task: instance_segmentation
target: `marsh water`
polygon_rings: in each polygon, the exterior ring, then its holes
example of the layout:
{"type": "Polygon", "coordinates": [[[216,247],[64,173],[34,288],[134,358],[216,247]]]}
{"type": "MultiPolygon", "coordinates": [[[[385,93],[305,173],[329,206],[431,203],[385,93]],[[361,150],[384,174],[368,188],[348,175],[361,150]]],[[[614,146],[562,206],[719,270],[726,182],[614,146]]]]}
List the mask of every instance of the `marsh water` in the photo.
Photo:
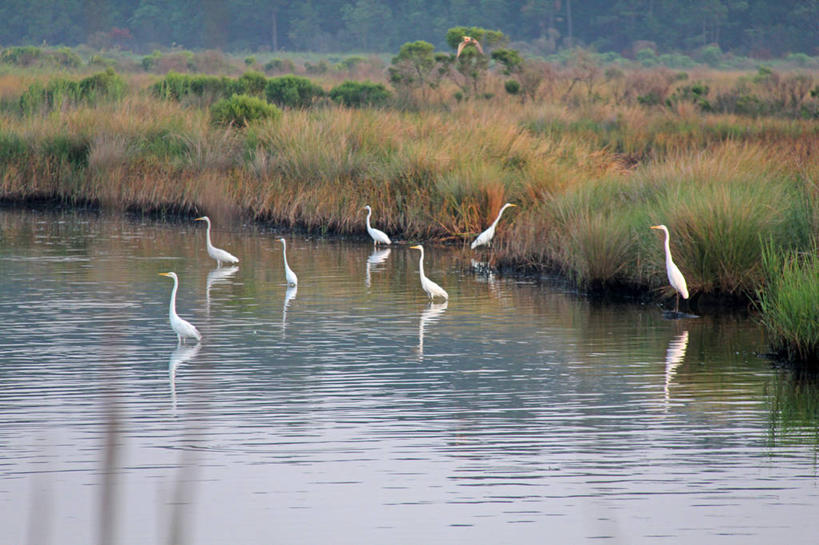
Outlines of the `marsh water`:
{"type": "Polygon", "coordinates": [[[448,303],[429,304],[418,283],[418,253],[402,244],[378,253],[364,241],[324,240],[233,224],[214,224],[213,242],[240,257],[239,267],[217,269],[205,252],[204,224],[185,221],[167,223],[75,213],[56,214],[0,209],[0,543],[384,544],[453,543],[815,543],[819,524],[819,474],[817,466],[819,399],[814,383],[798,380],[766,359],[763,332],[751,317],[725,312],[667,321],[655,304],[594,302],[554,283],[473,274],[469,257],[488,256],[457,248],[427,247],[425,269],[451,295],[448,303]],[[177,310],[203,332],[202,343],[179,346],[166,317],[172,281],[156,273],[173,270],[181,277],[177,310]],[[279,235],[288,238],[288,262],[301,279],[297,290],[285,286],[279,235]]]}

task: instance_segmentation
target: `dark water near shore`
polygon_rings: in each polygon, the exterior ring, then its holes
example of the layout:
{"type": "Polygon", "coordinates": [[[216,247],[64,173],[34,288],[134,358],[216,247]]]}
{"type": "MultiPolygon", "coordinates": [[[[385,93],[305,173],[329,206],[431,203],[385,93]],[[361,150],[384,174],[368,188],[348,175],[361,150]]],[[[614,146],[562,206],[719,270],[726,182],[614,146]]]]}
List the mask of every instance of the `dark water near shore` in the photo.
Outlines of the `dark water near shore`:
{"type": "Polygon", "coordinates": [[[168,224],[77,214],[56,215],[0,210],[0,543],[96,543],[106,534],[112,543],[409,543],[815,543],[819,527],[819,479],[817,469],[819,394],[816,385],[799,381],[756,355],[766,349],[762,331],[752,319],[730,314],[669,322],[654,305],[596,303],[560,289],[527,281],[471,275],[463,269],[471,253],[427,247],[426,273],[450,293],[449,304],[429,304],[419,286],[417,253],[401,246],[374,255],[371,244],[288,236],[288,262],[300,277],[297,291],[285,287],[278,235],[247,227],[215,225],[214,243],[240,256],[239,268],[217,271],[204,250],[204,226],[196,222],[168,224]],[[179,348],[166,316],[172,281],[156,274],[170,269],[180,274],[179,313],[200,328],[204,342],[179,348]]]}

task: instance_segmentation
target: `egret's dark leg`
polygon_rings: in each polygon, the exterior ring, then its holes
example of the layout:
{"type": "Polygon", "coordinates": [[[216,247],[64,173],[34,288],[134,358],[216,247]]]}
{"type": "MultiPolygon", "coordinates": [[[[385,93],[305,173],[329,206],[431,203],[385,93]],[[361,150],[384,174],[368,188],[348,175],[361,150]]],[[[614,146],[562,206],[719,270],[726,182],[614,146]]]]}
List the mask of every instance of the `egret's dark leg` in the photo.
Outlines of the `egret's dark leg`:
{"type": "Polygon", "coordinates": [[[675,313],[679,313],[679,294],[677,291],[676,296],[675,313]]]}

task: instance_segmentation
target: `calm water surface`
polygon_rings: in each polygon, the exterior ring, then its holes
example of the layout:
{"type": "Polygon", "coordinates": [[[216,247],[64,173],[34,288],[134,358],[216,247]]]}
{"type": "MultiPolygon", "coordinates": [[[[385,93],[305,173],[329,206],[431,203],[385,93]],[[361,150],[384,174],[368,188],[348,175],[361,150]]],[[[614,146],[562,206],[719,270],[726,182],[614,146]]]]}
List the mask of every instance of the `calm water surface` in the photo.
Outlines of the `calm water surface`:
{"type": "Polygon", "coordinates": [[[166,224],[78,214],[56,215],[0,210],[0,543],[233,543],[383,544],[456,543],[815,543],[819,527],[819,481],[816,464],[819,399],[815,385],[800,383],[755,354],[766,349],[760,328],[750,319],[729,315],[668,322],[654,305],[599,304],[560,289],[524,281],[472,275],[464,270],[470,254],[457,250],[427,247],[426,273],[450,292],[450,303],[429,305],[419,285],[417,253],[402,245],[377,254],[368,243],[315,240],[288,234],[288,261],[301,280],[297,291],[285,287],[278,235],[246,227],[215,225],[214,242],[241,257],[240,267],[217,270],[204,251],[204,226],[193,222],[166,224]],[[166,316],[172,281],[156,274],[170,269],[180,274],[179,312],[203,332],[203,343],[179,348],[166,316]]]}

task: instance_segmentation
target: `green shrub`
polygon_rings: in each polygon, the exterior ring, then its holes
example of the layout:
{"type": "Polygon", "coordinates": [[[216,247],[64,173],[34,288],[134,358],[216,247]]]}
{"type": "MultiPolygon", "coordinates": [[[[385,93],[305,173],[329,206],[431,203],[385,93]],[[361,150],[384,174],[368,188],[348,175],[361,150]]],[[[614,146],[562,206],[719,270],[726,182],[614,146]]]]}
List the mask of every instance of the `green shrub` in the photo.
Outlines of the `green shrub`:
{"type": "Polygon", "coordinates": [[[311,106],[316,99],[324,95],[324,90],[307,78],[289,75],[268,79],[265,89],[265,95],[268,101],[281,107],[304,108],[311,106]]]}
{"type": "Polygon", "coordinates": [[[44,52],[39,48],[34,46],[18,46],[16,47],[9,47],[0,52],[0,63],[11,64],[19,66],[29,66],[41,58],[44,52]]]}
{"type": "Polygon", "coordinates": [[[265,87],[267,83],[267,79],[262,73],[255,71],[247,71],[240,77],[238,82],[242,92],[244,94],[260,97],[264,97],[265,87]]]}
{"type": "Polygon", "coordinates": [[[521,87],[520,83],[516,80],[511,79],[505,81],[504,86],[507,93],[513,95],[517,95],[520,91],[521,87]]]}
{"type": "Polygon", "coordinates": [[[252,66],[256,64],[256,57],[252,56],[249,56],[244,59],[245,66],[252,66]]]}
{"type": "Polygon", "coordinates": [[[198,75],[181,74],[174,72],[169,72],[164,78],[151,86],[151,91],[153,95],[163,99],[179,101],[188,96],[193,96],[212,101],[222,98],[227,98],[235,94],[240,94],[244,92],[244,84],[256,79],[252,76],[242,81],[224,76],[198,75]]]}
{"type": "Polygon", "coordinates": [[[334,101],[349,107],[378,106],[385,104],[392,95],[383,84],[366,81],[361,82],[355,81],[346,81],[341,84],[333,88],[329,93],[330,98],[334,101]]]}
{"type": "Polygon", "coordinates": [[[119,100],[125,93],[125,81],[110,68],[105,71],[95,74],[78,81],[61,78],[52,79],[44,85],[38,82],[31,85],[21,96],[18,103],[20,112],[24,114],[30,114],[41,110],[48,111],[61,108],[65,102],[76,104],[84,103],[92,105],[104,100],[119,100]]]}
{"type": "Polygon", "coordinates": [[[263,66],[266,72],[278,72],[276,73],[291,72],[289,73],[295,72],[295,66],[292,61],[284,59],[277,58],[273,58],[263,66]]]}
{"type": "Polygon", "coordinates": [[[151,54],[144,57],[140,61],[142,66],[144,70],[149,71],[155,68],[159,59],[162,57],[162,52],[158,50],[154,50],[151,54]]]}
{"type": "Polygon", "coordinates": [[[281,111],[275,106],[271,105],[259,98],[246,95],[240,95],[234,94],[230,98],[221,100],[215,103],[211,108],[211,119],[214,124],[227,126],[228,125],[244,126],[254,121],[266,119],[276,119],[281,115],[281,111]]]}
{"type": "Polygon", "coordinates": [[[638,62],[644,66],[648,67],[652,67],[658,65],[659,61],[656,54],[653,50],[649,48],[645,48],[637,51],[635,57],[638,62]]]}
{"type": "Polygon", "coordinates": [[[700,59],[707,64],[712,67],[717,67],[721,63],[723,58],[723,54],[719,46],[715,45],[710,45],[703,48],[700,52],[700,59]]]}

